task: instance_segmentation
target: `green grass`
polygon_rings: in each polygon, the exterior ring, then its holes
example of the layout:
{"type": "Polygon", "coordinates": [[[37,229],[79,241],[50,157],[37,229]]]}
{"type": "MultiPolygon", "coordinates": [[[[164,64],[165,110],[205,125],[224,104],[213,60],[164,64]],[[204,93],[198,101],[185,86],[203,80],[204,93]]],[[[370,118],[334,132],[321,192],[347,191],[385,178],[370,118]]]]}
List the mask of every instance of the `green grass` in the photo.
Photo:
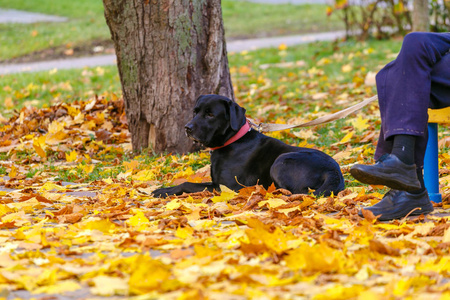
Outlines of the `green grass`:
{"type": "Polygon", "coordinates": [[[226,35],[230,39],[252,37],[258,37],[293,34],[332,31],[344,29],[343,22],[339,19],[337,14],[330,17],[326,17],[326,6],[319,4],[297,5],[287,4],[279,5],[261,4],[239,1],[222,1],[223,16],[226,35]]]}
{"type": "Polygon", "coordinates": [[[56,15],[70,18],[68,22],[54,23],[18,24],[0,24],[0,60],[16,57],[35,51],[61,45],[68,45],[96,39],[106,39],[110,38],[110,34],[104,19],[103,12],[103,6],[101,1],[86,0],[70,1],[34,0],[33,1],[21,0],[7,1],[9,0],[0,0],[0,7],[5,8],[17,9],[56,15]]]}
{"type": "MultiPolygon", "coordinates": [[[[110,34],[104,18],[102,1],[87,0],[69,1],[39,0],[0,0],[0,7],[30,11],[68,17],[70,21],[61,23],[11,24],[0,24],[0,60],[8,59],[25,55],[32,52],[58,46],[72,47],[78,44],[86,44],[94,40],[105,40],[110,39],[110,34]]],[[[244,37],[269,36],[288,34],[294,34],[342,29],[342,22],[334,15],[328,19],[325,13],[326,5],[281,5],[259,4],[239,1],[225,0],[222,3],[225,28],[227,39],[233,39],[244,37]]]]}
{"type": "Polygon", "coordinates": [[[56,70],[32,73],[21,73],[10,75],[0,75],[2,86],[0,90],[0,107],[4,115],[10,115],[14,109],[19,109],[25,105],[30,105],[40,107],[47,106],[60,101],[69,102],[81,99],[85,100],[95,95],[99,95],[110,92],[120,94],[121,88],[116,65],[103,67],[63,70],[56,70]]]}
{"type": "MultiPolygon", "coordinates": [[[[345,90],[345,85],[364,78],[365,74],[369,71],[376,71],[393,58],[389,56],[398,51],[401,41],[379,41],[373,40],[364,43],[352,41],[336,43],[324,42],[291,47],[283,52],[275,48],[265,49],[247,53],[238,53],[229,55],[230,66],[238,102],[246,106],[248,111],[253,115],[257,115],[261,105],[291,105],[296,109],[289,109],[281,115],[286,119],[295,116],[304,106],[303,102],[308,102],[315,93],[330,92],[335,94],[343,90],[351,95],[366,92],[359,89],[351,89],[345,90]],[[261,64],[303,61],[303,65],[290,68],[271,67],[262,71],[261,64]],[[342,73],[341,66],[351,64],[352,70],[347,73],[342,73]],[[252,88],[257,90],[252,96],[248,96],[252,88]],[[317,74],[311,73],[314,68],[321,71],[317,74]],[[267,82],[271,82],[269,87],[261,89],[267,82]],[[329,63],[322,63],[329,59],[329,63]]],[[[2,86],[0,90],[0,108],[3,115],[10,115],[13,109],[19,109],[25,105],[44,106],[60,101],[72,101],[80,99],[87,99],[95,94],[114,93],[120,96],[121,88],[116,66],[104,67],[14,74],[10,75],[0,75],[2,86]]],[[[262,115],[262,117],[274,119],[281,112],[275,107],[262,115]]],[[[313,105],[308,108],[314,109],[313,105]]]]}

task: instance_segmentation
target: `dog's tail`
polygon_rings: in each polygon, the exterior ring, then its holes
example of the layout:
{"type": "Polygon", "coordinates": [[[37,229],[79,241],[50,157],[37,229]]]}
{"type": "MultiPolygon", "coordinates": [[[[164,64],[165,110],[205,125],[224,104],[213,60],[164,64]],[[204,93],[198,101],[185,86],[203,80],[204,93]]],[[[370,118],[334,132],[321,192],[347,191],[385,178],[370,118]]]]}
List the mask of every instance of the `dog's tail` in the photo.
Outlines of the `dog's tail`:
{"type": "Polygon", "coordinates": [[[336,195],[341,191],[345,189],[345,182],[342,173],[338,170],[335,170],[324,173],[324,180],[322,185],[312,193],[317,196],[330,196],[332,192],[335,196],[336,195]]]}

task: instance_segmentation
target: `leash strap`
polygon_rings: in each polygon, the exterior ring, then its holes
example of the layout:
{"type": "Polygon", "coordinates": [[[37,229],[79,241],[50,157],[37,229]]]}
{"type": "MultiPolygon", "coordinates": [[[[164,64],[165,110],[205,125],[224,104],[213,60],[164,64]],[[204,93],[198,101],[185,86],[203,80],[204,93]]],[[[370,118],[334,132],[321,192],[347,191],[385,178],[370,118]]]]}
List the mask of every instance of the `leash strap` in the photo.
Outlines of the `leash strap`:
{"type": "Polygon", "coordinates": [[[331,122],[335,120],[343,118],[360,109],[372,102],[378,99],[378,95],[376,95],[364,100],[363,101],[352,106],[332,114],[317,118],[317,119],[296,125],[283,124],[263,123],[257,124],[251,119],[247,118],[252,126],[253,127],[260,132],[267,132],[278,131],[295,128],[302,127],[312,126],[331,122]]]}

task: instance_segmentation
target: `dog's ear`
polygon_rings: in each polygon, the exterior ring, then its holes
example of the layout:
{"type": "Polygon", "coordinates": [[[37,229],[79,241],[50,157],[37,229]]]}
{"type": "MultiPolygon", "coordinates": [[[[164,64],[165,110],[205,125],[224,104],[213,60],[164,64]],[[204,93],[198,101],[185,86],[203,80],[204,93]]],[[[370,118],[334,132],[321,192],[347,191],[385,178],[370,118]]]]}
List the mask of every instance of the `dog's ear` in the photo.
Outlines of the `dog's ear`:
{"type": "Polygon", "coordinates": [[[245,123],[246,117],[245,119],[245,114],[246,110],[245,109],[241,107],[233,101],[229,101],[228,104],[229,104],[230,124],[231,128],[235,131],[238,131],[245,123]]]}

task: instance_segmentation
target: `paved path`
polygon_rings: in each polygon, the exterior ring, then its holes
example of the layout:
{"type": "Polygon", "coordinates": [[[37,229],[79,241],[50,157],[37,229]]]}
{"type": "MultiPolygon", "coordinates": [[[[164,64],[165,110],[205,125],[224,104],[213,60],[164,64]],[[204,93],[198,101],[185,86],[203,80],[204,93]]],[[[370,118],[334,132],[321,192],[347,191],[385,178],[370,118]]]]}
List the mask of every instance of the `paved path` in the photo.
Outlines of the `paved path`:
{"type": "Polygon", "coordinates": [[[0,9],[0,23],[24,23],[47,22],[64,22],[68,20],[67,18],[63,17],[49,15],[38,13],[29,12],[10,9],[0,9]]]}
{"type": "MultiPolygon", "coordinates": [[[[26,72],[30,72],[45,71],[55,69],[65,69],[111,65],[116,64],[116,57],[113,53],[112,55],[101,55],[97,56],[74,58],[19,64],[0,64],[0,74],[8,74],[26,72]]],[[[285,44],[289,46],[314,42],[316,41],[335,40],[333,39],[344,37],[346,32],[342,31],[336,31],[338,32],[333,32],[310,34],[268,38],[255,39],[251,39],[231,41],[227,43],[227,48],[228,52],[240,52],[246,50],[253,50],[261,48],[277,47],[281,44],[285,44]]]]}

